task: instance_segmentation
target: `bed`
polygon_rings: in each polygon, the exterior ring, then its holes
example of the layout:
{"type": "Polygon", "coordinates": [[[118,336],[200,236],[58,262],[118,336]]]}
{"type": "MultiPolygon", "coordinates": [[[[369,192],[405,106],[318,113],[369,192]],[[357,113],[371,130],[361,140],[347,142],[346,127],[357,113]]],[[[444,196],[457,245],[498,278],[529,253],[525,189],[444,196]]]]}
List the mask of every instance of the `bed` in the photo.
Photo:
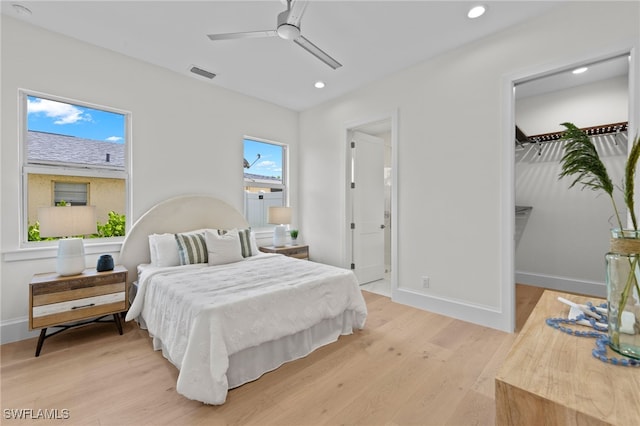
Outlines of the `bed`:
{"type": "Polygon", "coordinates": [[[187,398],[217,405],[225,403],[228,390],[253,380],[287,362],[304,357],[316,349],[364,327],[368,310],[352,271],[323,264],[260,252],[242,215],[223,201],[209,196],[191,195],[171,199],[154,206],[132,226],[123,243],[118,261],[129,270],[127,286],[135,282],[136,295],[127,314],[126,321],[136,320],[152,337],[154,350],[159,350],[179,371],[176,391],[187,398]],[[172,237],[178,246],[179,265],[175,264],[174,246],[170,245],[172,237]],[[203,245],[207,251],[206,262],[202,261],[203,245]]]}

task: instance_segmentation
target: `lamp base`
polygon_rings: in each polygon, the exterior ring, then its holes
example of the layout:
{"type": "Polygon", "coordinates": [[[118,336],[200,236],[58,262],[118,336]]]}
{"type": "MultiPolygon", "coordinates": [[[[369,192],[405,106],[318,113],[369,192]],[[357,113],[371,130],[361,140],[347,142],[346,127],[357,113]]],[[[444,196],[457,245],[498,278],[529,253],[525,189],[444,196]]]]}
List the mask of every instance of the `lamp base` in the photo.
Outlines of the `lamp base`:
{"type": "Polygon", "coordinates": [[[82,238],[65,238],[58,241],[58,250],[56,270],[57,273],[62,276],[67,276],[81,274],[86,267],[84,247],[82,238]]]}
{"type": "Polygon", "coordinates": [[[276,225],[274,229],[273,245],[276,247],[281,247],[285,246],[286,242],[286,226],[284,225],[276,225]]]}

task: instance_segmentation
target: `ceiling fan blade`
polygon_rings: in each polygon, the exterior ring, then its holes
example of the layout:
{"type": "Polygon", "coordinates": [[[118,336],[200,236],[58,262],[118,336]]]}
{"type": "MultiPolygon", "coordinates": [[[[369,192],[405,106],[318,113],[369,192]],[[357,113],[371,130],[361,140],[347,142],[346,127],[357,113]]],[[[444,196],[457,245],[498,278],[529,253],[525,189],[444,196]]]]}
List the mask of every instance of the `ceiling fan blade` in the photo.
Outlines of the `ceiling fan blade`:
{"type": "Polygon", "coordinates": [[[241,39],[250,38],[257,38],[272,37],[277,36],[277,32],[274,30],[269,30],[265,31],[243,32],[235,33],[213,34],[206,35],[212,41],[219,40],[241,39]]]}
{"type": "Polygon", "coordinates": [[[292,0],[287,19],[287,23],[298,27],[300,26],[300,22],[308,4],[308,0],[292,0]]]}
{"type": "Polygon", "coordinates": [[[310,41],[302,36],[300,36],[293,41],[313,55],[329,66],[334,70],[342,66],[341,64],[319,48],[310,41]]]}

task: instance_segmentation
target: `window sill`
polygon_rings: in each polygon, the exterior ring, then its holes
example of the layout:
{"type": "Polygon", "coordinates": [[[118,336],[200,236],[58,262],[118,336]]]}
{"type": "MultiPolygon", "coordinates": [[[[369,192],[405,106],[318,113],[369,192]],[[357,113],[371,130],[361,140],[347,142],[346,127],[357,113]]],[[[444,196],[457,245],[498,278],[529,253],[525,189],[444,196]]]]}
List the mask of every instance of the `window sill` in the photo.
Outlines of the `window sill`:
{"type": "MultiPolygon", "coordinates": [[[[37,260],[57,257],[57,244],[53,242],[46,245],[33,244],[27,247],[16,250],[4,252],[2,255],[4,262],[9,262],[37,260]]],[[[122,237],[106,238],[99,242],[88,243],[85,239],[85,255],[89,255],[109,253],[119,252],[123,241],[122,237]]]]}

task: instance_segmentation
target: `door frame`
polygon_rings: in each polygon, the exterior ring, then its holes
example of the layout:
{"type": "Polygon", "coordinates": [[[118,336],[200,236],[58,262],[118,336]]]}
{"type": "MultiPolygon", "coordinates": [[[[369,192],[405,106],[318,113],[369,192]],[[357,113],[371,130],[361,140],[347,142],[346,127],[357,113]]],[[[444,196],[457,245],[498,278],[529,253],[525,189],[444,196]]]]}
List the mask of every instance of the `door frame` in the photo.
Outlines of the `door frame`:
{"type": "Polygon", "coordinates": [[[392,300],[394,298],[398,288],[398,276],[399,276],[397,255],[398,239],[398,216],[397,211],[398,197],[398,109],[391,111],[368,115],[360,119],[345,123],[343,132],[345,160],[345,180],[344,184],[345,198],[345,208],[343,214],[344,220],[343,224],[345,231],[343,264],[345,268],[350,268],[352,248],[352,243],[349,231],[350,231],[352,200],[350,188],[351,177],[350,172],[351,151],[350,142],[350,131],[359,131],[372,124],[386,121],[390,121],[391,145],[391,257],[391,271],[390,275],[392,300]]]}
{"type": "MultiPolygon", "coordinates": [[[[640,86],[637,82],[640,75],[640,57],[639,53],[640,45],[636,42],[631,42],[568,58],[555,63],[532,67],[517,73],[505,75],[502,80],[502,92],[504,109],[502,131],[503,144],[502,148],[501,193],[500,219],[501,227],[501,246],[500,251],[502,262],[500,269],[502,286],[500,290],[503,327],[505,331],[514,332],[516,311],[515,300],[515,153],[514,147],[515,131],[515,85],[530,80],[598,61],[628,53],[630,57],[629,64],[629,118],[628,135],[638,135],[640,123],[636,122],[636,118],[640,112],[640,86]]],[[[640,181],[640,176],[636,176],[636,187],[640,181]]]]}

